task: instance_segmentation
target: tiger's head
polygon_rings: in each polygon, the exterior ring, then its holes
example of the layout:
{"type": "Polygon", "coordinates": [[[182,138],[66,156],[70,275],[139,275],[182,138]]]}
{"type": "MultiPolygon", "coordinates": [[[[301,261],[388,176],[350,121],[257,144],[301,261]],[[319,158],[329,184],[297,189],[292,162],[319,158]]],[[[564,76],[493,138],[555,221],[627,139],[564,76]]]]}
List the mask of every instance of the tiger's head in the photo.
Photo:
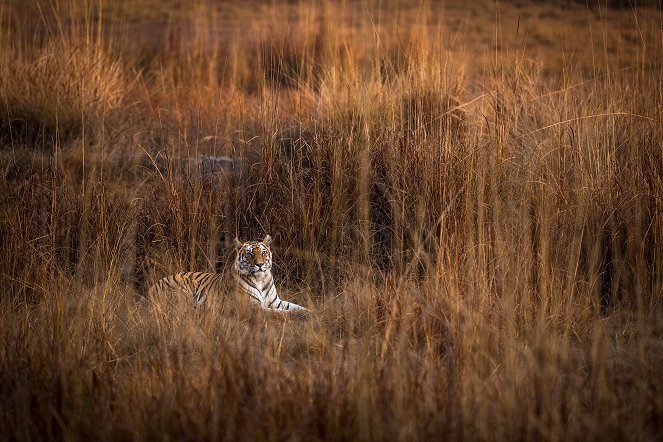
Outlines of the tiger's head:
{"type": "Polygon", "coordinates": [[[235,238],[235,244],[237,251],[237,256],[235,261],[235,265],[240,274],[250,276],[261,277],[267,274],[271,270],[272,264],[272,253],[270,247],[272,240],[271,236],[268,235],[261,241],[240,242],[238,238],[235,238]]]}

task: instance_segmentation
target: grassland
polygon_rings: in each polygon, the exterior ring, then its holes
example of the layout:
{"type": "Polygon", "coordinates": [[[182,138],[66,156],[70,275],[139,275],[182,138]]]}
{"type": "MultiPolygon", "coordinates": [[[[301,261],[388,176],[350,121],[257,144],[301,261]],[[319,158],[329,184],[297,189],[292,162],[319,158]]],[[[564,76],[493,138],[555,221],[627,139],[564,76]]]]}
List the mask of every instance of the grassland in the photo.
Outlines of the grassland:
{"type": "Polygon", "coordinates": [[[0,440],[312,440],[654,440],[663,438],[663,18],[658,2],[398,2],[267,2],[157,1],[127,2],[8,0],[0,6],[0,440]],[[184,299],[137,300],[153,280],[177,270],[220,271],[233,257],[232,238],[257,239],[269,233],[275,238],[275,275],[282,297],[313,309],[305,320],[266,314],[241,302],[196,309],[184,299]],[[238,166],[210,177],[196,161],[203,155],[232,157],[238,166]]]}

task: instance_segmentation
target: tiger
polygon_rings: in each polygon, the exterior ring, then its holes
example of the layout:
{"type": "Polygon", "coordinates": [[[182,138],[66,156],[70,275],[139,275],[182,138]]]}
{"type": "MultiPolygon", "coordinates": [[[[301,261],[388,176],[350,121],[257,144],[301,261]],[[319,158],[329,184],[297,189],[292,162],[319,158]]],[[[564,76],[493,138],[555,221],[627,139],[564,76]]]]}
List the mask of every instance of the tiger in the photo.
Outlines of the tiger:
{"type": "Polygon", "coordinates": [[[284,312],[292,311],[309,312],[307,308],[294,303],[283,300],[278,296],[271,271],[272,265],[272,254],[270,246],[272,238],[268,233],[262,241],[241,242],[238,238],[234,239],[236,251],[236,258],[229,271],[222,273],[190,272],[182,272],[165,277],[156,282],[149,290],[148,294],[152,298],[156,295],[168,292],[181,292],[192,297],[197,305],[203,305],[209,297],[221,296],[230,288],[234,288],[242,295],[247,295],[251,302],[259,304],[262,309],[271,311],[284,312]]]}

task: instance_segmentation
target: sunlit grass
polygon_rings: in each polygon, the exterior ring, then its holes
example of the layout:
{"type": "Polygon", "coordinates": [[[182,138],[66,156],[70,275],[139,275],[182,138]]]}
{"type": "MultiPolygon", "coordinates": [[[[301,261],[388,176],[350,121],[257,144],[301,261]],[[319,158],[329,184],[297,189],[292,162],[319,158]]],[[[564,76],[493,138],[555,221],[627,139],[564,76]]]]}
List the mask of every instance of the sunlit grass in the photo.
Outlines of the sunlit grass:
{"type": "Polygon", "coordinates": [[[417,6],[358,2],[223,4],[199,1],[190,7],[168,3],[100,4],[72,1],[1,6],[0,244],[0,433],[12,439],[440,439],[653,439],[660,436],[663,353],[662,277],[663,205],[663,77],[660,9],[619,9],[581,4],[423,2],[417,6]],[[178,270],[220,271],[233,259],[232,238],[254,239],[272,234],[279,295],[313,310],[305,320],[263,313],[244,300],[225,299],[197,309],[185,298],[139,300],[151,282],[178,270]],[[231,157],[233,166],[211,177],[198,164],[201,154],[231,157]]]}

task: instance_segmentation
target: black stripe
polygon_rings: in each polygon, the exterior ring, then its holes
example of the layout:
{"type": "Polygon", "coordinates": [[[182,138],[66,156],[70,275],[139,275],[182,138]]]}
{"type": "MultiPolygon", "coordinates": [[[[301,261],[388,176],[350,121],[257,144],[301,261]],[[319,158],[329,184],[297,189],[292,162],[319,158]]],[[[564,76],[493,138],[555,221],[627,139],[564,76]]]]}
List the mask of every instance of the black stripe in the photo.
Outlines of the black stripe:
{"type": "Polygon", "coordinates": [[[270,280],[267,287],[263,289],[264,292],[268,294],[269,294],[270,289],[272,288],[274,284],[273,282],[273,278],[270,278],[270,280]]]}
{"type": "Polygon", "coordinates": [[[196,272],[192,274],[191,278],[195,284],[199,283],[200,278],[205,275],[204,273],[200,272],[196,272]]]}
{"type": "Polygon", "coordinates": [[[244,290],[250,297],[254,299],[260,303],[262,303],[262,300],[255,296],[252,292],[245,289],[244,290]]]}
{"type": "Polygon", "coordinates": [[[179,286],[180,290],[185,290],[183,289],[192,290],[190,276],[191,272],[187,272],[185,273],[181,273],[178,275],[180,278],[179,286]]]}
{"type": "MultiPolygon", "coordinates": [[[[236,281],[237,286],[251,297],[260,303],[262,303],[262,300],[254,295],[251,290],[246,288],[241,285],[239,281],[236,281]]],[[[234,280],[234,278],[238,277],[241,281],[246,282],[242,275],[237,272],[233,272],[232,276],[234,280]]],[[[257,288],[250,284],[248,286],[252,287],[257,290],[257,288]]]]}
{"type": "Polygon", "coordinates": [[[255,289],[257,290],[259,289],[255,286],[256,285],[249,280],[245,275],[239,274],[241,279],[245,282],[250,286],[255,289]]]}
{"type": "Polygon", "coordinates": [[[198,282],[199,287],[202,287],[213,275],[209,273],[204,273],[203,275],[198,282]]]}
{"type": "Polygon", "coordinates": [[[182,274],[183,280],[183,285],[192,296],[196,303],[200,304],[200,301],[203,295],[203,291],[198,283],[200,276],[204,274],[201,272],[187,272],[182,274]]]}

